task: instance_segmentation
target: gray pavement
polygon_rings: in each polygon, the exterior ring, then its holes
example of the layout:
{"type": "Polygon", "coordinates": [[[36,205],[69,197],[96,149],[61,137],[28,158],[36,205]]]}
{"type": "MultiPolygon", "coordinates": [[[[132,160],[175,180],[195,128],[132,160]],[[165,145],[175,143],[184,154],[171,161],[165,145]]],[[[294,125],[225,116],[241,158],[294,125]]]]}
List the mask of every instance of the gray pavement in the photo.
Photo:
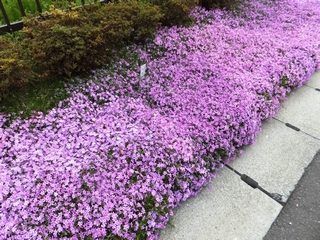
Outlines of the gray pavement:
{"type": "Polygon", "coordinates": [[[311,163],[306,170],[304,174],[291,195],[283,209],[264,238],[264,240],[273,240],[277,239],[286,240],[320,240],[320,150],[316,155],[311,163]]]}
{"type": "Polygon", "coordinates": [[[320,147],[320,73],[318,70],[302,88],[294,90],[273,120],[263,123],[262,131],[258,136],[254,145],[246,147],[244,154],[219,172],[218,176],[195,197],[189,199],[176,209],[174,217],[170,224],[160,233],[160,240],[219,240],[256,240],[263,239],[268,240],[279,239],[320,240],[319,234],[316,230],[320,229],[319,209],[320,203],[319,179],[320,173],[317,153],[320,147]],[[253,188],[241,180],[240,176],[244,174],[248,176],[258,183],[258,188],[253,188]],[[301,180],[302,175],[311,162],[310,168],[301,180]],[[307,184],[301,181],[309,181],[307,184]],[[310,182],[315,182],[312,186],[310,182]]]}

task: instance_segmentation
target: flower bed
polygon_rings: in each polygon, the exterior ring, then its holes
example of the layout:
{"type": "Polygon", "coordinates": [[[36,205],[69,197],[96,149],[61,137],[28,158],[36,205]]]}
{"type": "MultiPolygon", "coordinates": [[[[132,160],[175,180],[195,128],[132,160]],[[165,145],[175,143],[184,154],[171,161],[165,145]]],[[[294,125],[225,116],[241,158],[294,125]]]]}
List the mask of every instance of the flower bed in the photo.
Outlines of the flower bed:
{"type": "Polygon", "coordinates": [[[253,1],[241,6],[245,13],[227,12],[218,10],[207,12],[199,8],[192,13],[197,18],[197,25],[187,28],[178,27],[159,29],[154,42],[144,49],[133,47],[129,48],[130,57],[114,64],[114,71],[99,70],[90,79],[75,79],[75,84],[68,87],[72,97],[64,101],[45,115],[38,113],[28,120],[16,119],[9,127],[4,125],[8,116],[0,115],[0,174],[1,178],[0,213],[0,235],[7,239],[98,239],[118,237],[129,239],[142,238],[157,239],[158,230],[164,228],[174,208],[189,197],[197,194],[217,173],[225,163],[235,158],[241,151],[241,147],[252,143],[261,129],[262,121],[273,116],[291,89],[301,87],[318,67],[320,62],[319,35],[317,29],[320,19],[320,1],[265,1],[259,4],[253,1]],[[140,79],[139,70],[142,63],[147,63],[147,74],[140,79]]]}

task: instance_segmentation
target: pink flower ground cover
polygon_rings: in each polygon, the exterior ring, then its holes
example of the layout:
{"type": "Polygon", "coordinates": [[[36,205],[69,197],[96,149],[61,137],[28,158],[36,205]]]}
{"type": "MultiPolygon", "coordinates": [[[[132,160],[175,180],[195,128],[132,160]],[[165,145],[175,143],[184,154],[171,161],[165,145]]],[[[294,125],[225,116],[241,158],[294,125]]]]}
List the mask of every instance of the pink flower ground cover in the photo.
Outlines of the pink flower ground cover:
{"type": "Polygon", "coordinates": [[[113,71],[99,70],[90,79],[75,79],[75,84],[68,86],[72,97],[62,102],[46,115],[39,113],[27,120],[16,119],[9,127],[4,125],[8,116],[0,115],[0,239],[102,239],[117,236],[127,239],[134,239],[138,236],[148,239],[158,239],[158,230],[165,227],[174,208],[189,197],[197,194],[217,173],[223,165],[241,153],[241,147],[251,144],[261,129],[262,121],[273,116],[288,93],[294,88],[301,87],[320,64],[320,1],[296,1],[265,0],[260,1],[245,1],[233,13],[220,10],[206,11],[197,7],[192,13],[198,23],[188,28],[178,27],[159,29],[153,42],[144,48],[132,47],[130,57],[115,63],[113,71]],[[147,74],[140,80],[139,65],[147,63],[147,74]]]}

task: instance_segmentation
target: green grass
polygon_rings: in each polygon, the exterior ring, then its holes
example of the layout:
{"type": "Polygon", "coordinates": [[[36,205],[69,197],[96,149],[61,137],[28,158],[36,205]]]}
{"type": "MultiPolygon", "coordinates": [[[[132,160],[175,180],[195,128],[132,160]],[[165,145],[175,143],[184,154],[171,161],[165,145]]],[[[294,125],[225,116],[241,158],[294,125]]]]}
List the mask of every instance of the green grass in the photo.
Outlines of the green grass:
{"type": "Polygon", "coordinates": [[[41,112],[45,113],[57,106],[60,101],[69,97],[65,87],[66,80],[62,78],[56,78],[49,81],[37,82],[33,84],[31,83],[21,88],[10,89],[10,95],[3,99],[0,103],[0,112],[7,114],[11,116],[8,120],[7,125],[9,125],[14,118],[20,117],[24,119],[29,117],[35,112],[41,112]]]}
{"type": "MultiPolygon", "coordinates": [[[[22,19],[22,15],[19,8],[17,0],[3,0],[2,2],[3,4],[9,19],[11,23],[18,21],[22,19]]],[[[74,3],[78,6],[82,5],[81,0],[39,0],[43,12],[48,11],[51,5],[54,5],[62,9],[66,9],[70,3],[74,3]]],[[[26,14],[38,14],[38,13],[35,0],[22,0],[22,3],[26,14]]],[[[0,12],[0,25],[4,25],[5,23],[1,10],[0,12]]],[[[85,0],[85,3],[91,3],[94,1],[92,0],[85,0]]]]}

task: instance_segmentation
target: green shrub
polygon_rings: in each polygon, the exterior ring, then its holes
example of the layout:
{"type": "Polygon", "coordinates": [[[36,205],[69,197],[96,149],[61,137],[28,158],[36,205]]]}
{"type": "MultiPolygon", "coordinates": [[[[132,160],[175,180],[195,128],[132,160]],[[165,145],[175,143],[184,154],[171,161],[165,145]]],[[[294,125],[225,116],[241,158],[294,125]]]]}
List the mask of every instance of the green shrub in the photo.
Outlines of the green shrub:
{"type": "Polygon", "coordinates": [[[14,38],[10,38],[6,36],[0,36],[0,100],[3,97],[5,92],[11,87],[17,86],[21,86],[25,83],[32,78],[32,72],[30,62],[25,55],[21,46],[18,41],[14,38]]]}
{"type": "Polygon", "coordinates": [[[23,30],[24,34],[24,44],[29,50],[39,73],[48,76],[58,73],[66,74],[70,76],[73,73],[82,72],[100,66],[105,63],[112,57],[112,53],[111,49],[127,44],[136,38],[145,38],[151,36],[160,22],[161,16],[159,7],[155,6],[136,0],[129,0],[116,3],[110,3],[102,5],[98,4],[94,4],[86,5],[81,8],[70,7],[66,12],[53,7],[46,13],[44,18],[24,18],[25,27],[23,30]]]}
{"type": "MultiPolygon", "coordinates": [[[[108,50],[105,41],[102,37],[102,34],[98,26],[93,25],[90,21],[87,21],[87,13],[86,9],[71,9],[67,11],[63,11],[52,7],[47,14],[51,14],[46,18],[24,18],[24,24],[25,26],[23,30],[24,36],[24,45],[28,48],[36,66],[37,66],[37,71],[45,76],[57,73],[63,73],[70,75],[74,72],[81,72],[86,70],[93,66],[101,64],[108,56],[108,50]]],[[[95,6],[97,10],[99,7],[95,6]]]]}
{"type": "Polygon", "coordinates": [[[161,11],[164,15],[162,19],[162,21],[163,25],[168,26],[179,25],[187,23],[190,21],[189,14],[193,7],[194,7],[199,4],[199,0],[150,0],[150,2],[160,7],[161,11]]]}
{"type": "Polygon", "coordinates": [[[164,15],[160,12],[160,8],[157,6],[153,6],[149,3],[138,0],[125,0],[112,3],[104,4],[101,9],[102,16],[94,15],[94,22],[98,20],[102,19],[101,26],[104,36],[111,45],[121,42],[127,43],[134,40],[139,40],[151,37],[154,33],[157,26],[161,25],[160,21],[164,15]]]}
{"type": "Polygon", "coordinates": [[[235,5],[236,1],[237,0],[200,0],[200,5],[206,8],[206,9],[217,8],[223,8],[230,9],[235,5]]]}

